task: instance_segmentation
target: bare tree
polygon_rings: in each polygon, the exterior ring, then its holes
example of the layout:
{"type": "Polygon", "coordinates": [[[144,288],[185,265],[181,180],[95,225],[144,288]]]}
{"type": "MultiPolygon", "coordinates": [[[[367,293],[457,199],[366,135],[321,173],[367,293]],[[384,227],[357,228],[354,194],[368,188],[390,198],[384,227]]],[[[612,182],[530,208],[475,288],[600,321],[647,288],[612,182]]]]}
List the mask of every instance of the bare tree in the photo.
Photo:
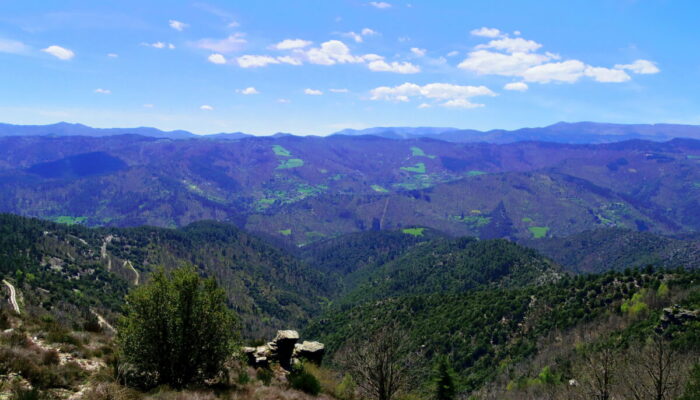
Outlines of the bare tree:
{"type": "Polygon", "coordinates": [[[612,346],[607,345],[598,350],[586,352],[583,356],[583,367],[579,378],[582,391],[584,391],[586,398],[598,400],[608,400],[612,399],[620,355],[615,352],[612,346]]]}
{"type": "Polygon", "coordinates": [[[654,334],[650,339],[641,349],[631,350],[628,362],[626,385],[630,397],[636,400],[669,400],[677,397],[682,386],[684,377],[687,371],[687,360],[671,348],[670,343],[658,334],[654,334]]]}
{"type": "Polygon", "coordinates": [[[344,348],[340,356],[341,362],[356,382],[361,394],[369,398],[379,400],[391,400],[399,393],[409,386],[413,362],[406,347],[407,341],[407,336],[395,326],[390,326],[379,330],[366,341],[361,342],[355,341],[344,348]]]}

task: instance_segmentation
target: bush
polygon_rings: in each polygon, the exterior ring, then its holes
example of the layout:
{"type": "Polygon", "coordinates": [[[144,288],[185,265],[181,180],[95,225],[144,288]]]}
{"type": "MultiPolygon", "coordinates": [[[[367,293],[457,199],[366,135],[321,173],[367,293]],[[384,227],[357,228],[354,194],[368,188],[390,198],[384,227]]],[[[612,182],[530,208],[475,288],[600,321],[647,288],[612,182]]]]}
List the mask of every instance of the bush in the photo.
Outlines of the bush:
{"type": "Polygon", "coordinates": [[[315,376],[305,370],[303,366],[295,366],[290,373],[288,378],[290,386],[294,389],[302,391],[308,394],[316,396],[321,392],[321,384],[315,376]]]}
{"type": "Polygon", "coordinates": [[[273,373],[270,369],[264,368],[258,368],[256,374],[257,378],[266,386],[269,386],[273,378],[273,373]]]}
{"type": "Polygon", "coordinates": [[[202,383],[217,376],[223,369],[225,361],[231,356],[237,336],[237,322],[235,314],[227,308],[225,292],[217,286],[213,278],[202,280],[192,266],[173,271],[171,275],[166,274],[162,269],[153,274],[149,283],[134,290],[127,297],[125,315],[120,322],[117,341],[123,362],[130,367],[130,376],[144,378],[141,384],[150,386],[167,385],[179,389],[194,383],[202,383]]]}

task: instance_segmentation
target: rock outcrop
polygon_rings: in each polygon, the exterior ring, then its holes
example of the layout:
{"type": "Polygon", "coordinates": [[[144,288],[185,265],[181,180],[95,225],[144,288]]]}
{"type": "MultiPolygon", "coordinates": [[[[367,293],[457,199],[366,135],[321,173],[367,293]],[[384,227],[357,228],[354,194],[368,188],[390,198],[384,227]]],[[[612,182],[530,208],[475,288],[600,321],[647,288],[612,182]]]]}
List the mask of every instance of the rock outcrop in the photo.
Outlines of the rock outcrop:
{"type": "Polygon", "coordinates": [[[277,363],[286,370],[290,370],[293,365],[301,361],[306,361],[321,364],[325,351],[325,347],[322,343],[313,341],[304,341],[298,344],[299,338],[299,333],[293,330],[280,330],[272,341],[262,346],[254,347],[244,347],[243,352],[247,355],[248,364],[254,367],[266,367],[273,363],[277,363]]]}

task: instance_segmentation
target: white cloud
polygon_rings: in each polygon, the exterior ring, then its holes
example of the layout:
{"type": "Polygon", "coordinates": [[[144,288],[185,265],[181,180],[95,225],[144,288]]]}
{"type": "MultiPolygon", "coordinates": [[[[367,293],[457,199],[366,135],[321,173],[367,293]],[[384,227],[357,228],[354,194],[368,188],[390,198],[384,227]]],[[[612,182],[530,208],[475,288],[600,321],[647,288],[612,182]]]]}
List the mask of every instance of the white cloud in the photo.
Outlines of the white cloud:
{"type": "Polygon", "coordinates": [[[159,42],[149,43],[141,43],[141,45],[154,48],[161,49],[167,48],[173,50],[171,49],[175,49],[175,45],[171,43],[166,43],[158,41],[159,42]]]}
{"type": "Polygon", "coordinates": [[[362,35],[354,32],[346,32],[348,33],[343,33],[342,36],[351,38],[357,43],[362,43],[364,39],[362,35]]]}
{"type": "Polygon", "coordinates": [[[637,74],[655,74],[660,72],[660,69],[653,62],[646,60],[640,59],[635,61],[631,64],[621,64],[615,65],[615,69],[625,69],[637,74]]]}
{"type": "Polygon", "coordinates": [[[506,90],[515,91],[526,91],[528,90],[528,86],[526,83],[522,82],[510,82],[512,83],[508,83],[502,87],[506,90]]]}
{"type": "Polygon", "coordinates": [[[209,62],[216,64],[225,64],[227,61],[225,57],[221,54],[217,53],[213,53],[215,54],[212,54],[207,58],[209,62]]]}
{"type": "Polygon", "coordinates": [[[237,60],[238,65],[243,68],[254,68],[267,66],[269,64],[277,64],[281,63],[275,58],[269,56],[259,55],[243,55],[245,56],[238,57],[237,60]]]}
{"type": "Polygon", "coordinates": [[[306,95],[311,95],[318,96],[323,94],[323,92],[319,90],[307,88],[307,89],[303,90],[306,95]]]}
{"type": "Polygon", "coordinates": [[[303,48],[311,45],[313,43],[310,41],[299,39],[285,39],[272,47],[278,50],[289,50],[303,48]]]}
{"type": "Polygon", "coordinates": [[[0,38],[0,53],[22,54],[28,51],[29,47],[23,43],[19,41],[7,39],[0,38]]]}
{"type": "Polygon", "coordinates": [[[281,56],[276,58],[279,62],[288,64],[298,66],[303,64],[303,61],[301,59],[290,56],[281,56]]]}
{"type": "Polygon", "coordinates": [[[417,73],[421,71],[420,67],[408,62],[394,62],[388,63],[383,60],[377,60],[369,63],[368,65],[369,69],[373,71],[386,72],[391,72],[403,74],[410,74],[417,73]]]}
{"type": "Polygon", "coordinates": [[[459,52],[455,50],[456,51],[452,51],[447,54],[447,57],[453,57],[459,55],[459,52]]]}
{"type": "Polygon", "coordinates": [[[475,36],[484,37],[494,38],[502,36],[502,34],[500,30],[495,28],[491,28],[483,27],[481,28],[472,30],[470,33],[475,36]]]}
{"type": "Polygon", "coordinates": [[[475,108],[484,107],[484,104],[473,103],[466,99],[459,98],[461,99],[455,99],[447,101],[440,106],[450,108],[454,108],[471,109],[475,108]]]}
{"type": "Polygon", "coordinates": [[[241,50],[248,41],[244,38],[245,35],[241,33],[237,33],[222,39],[214,39],[206,38],[198,41],[193,44],[196,47],[212,51],[218,53],[229,53],[241,50]]]}
{"type": "Polygon", "coordinates": [[[624,70],[618,69],[612,69],[601,67],[594,67],[588,66],[584,73],[586,76],[594,78],[597,82],[618,83],[628,81],[632,79],[624,70]]]}
{"type": "Polygon", "coordinates": [[[109,53],[108,52],[107,57],[112,58],[118,58],[119,56],[118,54],[114,53],[109,53]]]}
{"type": "Polygon", "coordinates": [[[57,45],[53,45],[41,50],[42,51],[62,60],[69,60],[76,56],[74,52],[66,48],[57,45]]]}
{"type": "Polygon", "coordinates": [[[469,53],[468,57],[458,65],[459,68],[472,71],[483,75],[488,74],[508,76],[521,76],[528,68],[544,63],[552,58],[546,55],[533,53],[520,53],[506,54],[498,53],[486,50],[478,50],[473,52],[469,53]]]}
{"type": "Polygon", "coordinates": [[[142,105],[144,106],[142,107],[147,108],[149,109],[154,108],[154,105],[149,103],[147,104],[142,105]]]}
{"type": "MultiPolygon", "coordinates": [[[[482,96],[493,96],[497,95],[485,86],[464,86],[445,83],[433,83],[422,86],[412,83],[404,83],[404,84],[392,87],[383,86],[371,90],[371,99],[401,102],[408,102],[413,98],[420,98],[432,100],[439,103],[440,106],[451,108],[474,108],[483,106],[484,105],[472,103],[469,99],[473,97],[482,96]]],[[[424,102],[427,106],[421,104],[420,108],[425,108],[431,105],[424,102]]]]}
{"type": "Polygon", "coordinates": [[[521,38],[510,38],[506,37],[501,39],[493,40],[486,44],[478,45],[476,49],[494,49],[508,52],[509,53],[513,53],[520,52],[527,53],[538,50],[542,45],[534,41],[521,38]]]}
{"type": "Polygon", "coordinates": [[[414,47],[409,50],[413,53],[413,54],[419,57],[422,57],[426,55],[427,51],[428,50],[414,47]]]}
{"type": "MultiPolygon", "coordinates": [[[[625,70],[637,73],[656,73],[659,69],[652,63],[645,60],[637,60],[633,64],[617,65],[613,68],[591,66],[579,60],[573,59],[558,61],[562,58],[557,54],[549,52],[541,52],[542,44],[519,37],[512,37],[493,28],[481,28],[471,32],[477,36],[498,38],[477,46],[457,67],[482,75],[495,75],[520,77],[526,82],[549,83],[553,82],[562,83],[575,83],[583,77],[588,77],[598,82],[604,82],[617,83],[629,81],[631,78],[625,70]]],[[[527,90],[527,85],[523,82],[505,84],[504,89],[509,90],[527,90]]]]}
{"type": "Polygon", "coordinates": [[[433,107],[430,104],[426,103],[422,103],[417,107],[420,109],[425,109],[433,107]]]}
{"type": "Polygon", "coordinates": [[[582,76],[583,76],[587,66],[582,62],[578,60],[568,60],[568,61],[548,63],[532,67],[525,71],[522,75],[527,82],[536,82],[540,83],[559,82],[574,83],[582,76]]]}
{"type": "Polygon", "coordinates": [[[175,20],[169,20],[169,26],[174,29],[178,31],[183,31],[186,27],[190,26],[189,25],[179,21],[175,20]]]}
{"type": "Polygon", "coordinates": [[[254,87],[248,87],[244,89],[241,89],[235,90],[239,93],[245,95],[253,95],[261,93],[254,87]]]}
{"type": "Polygon", "coordinates": [[[200,106],[200,109],[206,111],[211,111],[215,109],[212,106],[208,105],[205,104],[205,105],[200,106]]]}
{"type": "Polygon", "coordinates": [[[361,32],[361,35],[364,36],[371,36],[376,35],[379,33],[369,28],[363,28],[361,32]]]}
{"type": "Polygon", "coordinates": [[[336,93],[348,93],[349,91],[348,89],[344,88],[333,88],[328,90],[331,92],[336,93]]]}
{"type": "Polygon", "coordinates": [[[391,3],[383,2],[371,1],[373,2],[369,2],[368,4],[376,8],[381,9],[387,9],[392,7],[391,3]]]}
{"type": "Polygon", "coordinates": [[[312,48],[305,53],[307,58],[310,63],[324,65],[333,65],[337,63],[359,63],[364,61],[361,57],[357,57],[352,55],[347,45],[338,40],[331,40],[321,44],[321,48],[312,48]]]}
{"type": "Polygon", "coordinates": [[[342,35],[342,36],[351,38],[357,43],[361,43],[364,41],[364,37],[369,36],[377,35],[379,33],[369,28],[363,28],[361,32],[359,33],[354,32],[354,31],[340,34],[342,35]]]}
{"type": "Polygon", "coordinates": [[[111,90],[99,88],[97,89],[95,89],[94,92],[98,94],[111,94],[111,90]]]}
{"type": "Polygon", "coordinates": [[[288,99],[283,98],[279,98],[278,100],[277,98],[277,102],[281,104],[287,104],[292,102],[288,99]]]}

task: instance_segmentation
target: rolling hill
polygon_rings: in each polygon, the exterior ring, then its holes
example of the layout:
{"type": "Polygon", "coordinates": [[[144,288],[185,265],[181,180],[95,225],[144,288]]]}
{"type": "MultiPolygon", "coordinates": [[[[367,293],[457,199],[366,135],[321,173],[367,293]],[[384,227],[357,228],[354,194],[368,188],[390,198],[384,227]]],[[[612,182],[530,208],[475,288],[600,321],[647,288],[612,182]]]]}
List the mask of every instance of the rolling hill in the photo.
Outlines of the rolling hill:
{"type": "Polygon", "coordinates": [[[610,226],[667,234],[697,232],[700,225],[700,142],[682,138],[666,142],[633,141],[594,145],[577,145],[530,142],[503,144],[452,143],[430,139],[393,140],[372,136],[334,136],[326,138],[285,136],[231,140],[174,140],[132,135],[100,137],[0,137],[0,183],[3,188],[0,211],[86,225],[124,227],[146,225],[175,227],[206,219],[232,222],[248,230],[270,236],[290,245],[302,245],[352,232],[398,229],[415,226],[430,227],[454,236],[471,235],[486,238],[510,238],[519,239],[566,236],[587,230],[610,226]]]}

